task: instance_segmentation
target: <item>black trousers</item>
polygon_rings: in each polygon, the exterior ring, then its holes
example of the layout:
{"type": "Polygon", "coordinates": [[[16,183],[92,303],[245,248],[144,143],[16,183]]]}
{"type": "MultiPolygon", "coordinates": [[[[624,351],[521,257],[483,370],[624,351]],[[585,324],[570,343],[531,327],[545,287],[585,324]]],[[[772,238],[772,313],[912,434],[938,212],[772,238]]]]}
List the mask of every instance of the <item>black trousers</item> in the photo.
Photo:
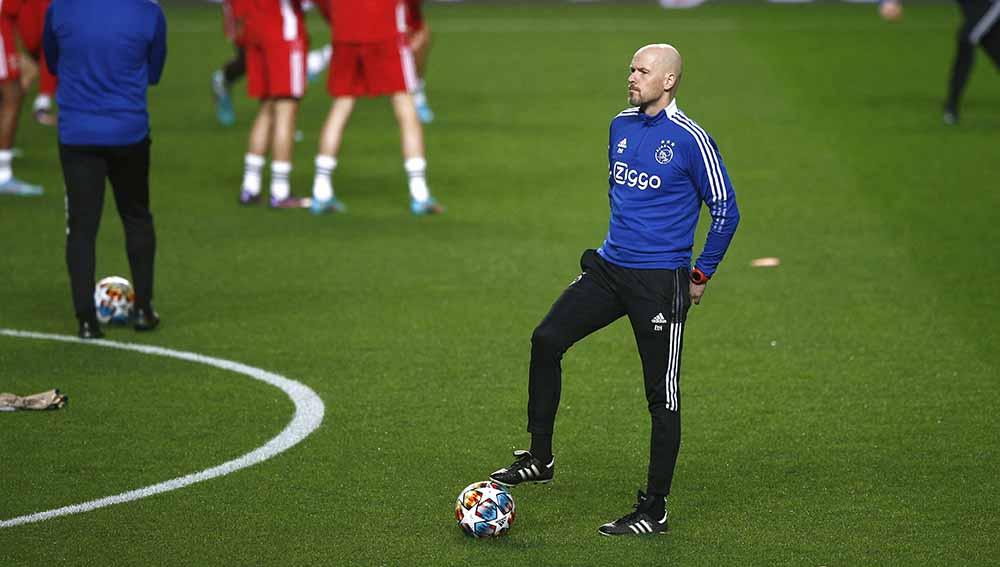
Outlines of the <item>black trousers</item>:
{"type": "Polygon", "coordinates": [[[949,79],[946,107],[957,110],[971,71],[975,56],[975,46],[969,37],[979,25],[988,26],[979,43],[997,67],[1000,68],[1000,25],[994,20],[995,14],[991,13],[992,3],[988,0],[958,0],[963,19],[956,36],[956,47],[949,79]]]}
{"type": "Polygon", "coordinates": [[[125,146],[81,146],[60,144],[59,151],[66,191],[67,226],[66,261],[69,272],[75,314],[81,319],[92,319],[95,315],[93,293],[95,282],[96,240],[102,214],[105,190],[105,179],[110,180],[117,209],[124,227],[126,249],[136,294],[136,305],[147,306],[153,297],[153,273],[156,242],[152,216],[149,209],[149,174],[151,142],[148,138],[136,144],[125,146]]]}
{"type": "Polygon", "coordinates": [[[680,443],[680,372],[683,329],[690,303],[688,269],[664,270],[641,270],[624,268],[607,262],[594,250],[586,250],[581,257],[582,274],[565,290],[533,333],[529,375],[528,432],[552,435],[561,392],[561,360],[565,352],[577,341],[627,315],[631,323],[642,364],[647,402],[652,424],[647,485],[647,492],[658,495],[669,494],[680,443]]]}

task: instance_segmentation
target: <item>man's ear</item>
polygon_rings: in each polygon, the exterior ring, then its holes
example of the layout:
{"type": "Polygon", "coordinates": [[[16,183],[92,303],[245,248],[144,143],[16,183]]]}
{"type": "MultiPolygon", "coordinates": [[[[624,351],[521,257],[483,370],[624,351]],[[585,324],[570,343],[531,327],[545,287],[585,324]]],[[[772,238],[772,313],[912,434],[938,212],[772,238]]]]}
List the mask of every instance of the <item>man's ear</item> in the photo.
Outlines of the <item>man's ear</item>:
{"type": "Polygon", "coordinates": [[[663,87],[665,91],[670,91],[676,84],[677,78],[675,73],[669,73],[665,76],[663,87]]]}

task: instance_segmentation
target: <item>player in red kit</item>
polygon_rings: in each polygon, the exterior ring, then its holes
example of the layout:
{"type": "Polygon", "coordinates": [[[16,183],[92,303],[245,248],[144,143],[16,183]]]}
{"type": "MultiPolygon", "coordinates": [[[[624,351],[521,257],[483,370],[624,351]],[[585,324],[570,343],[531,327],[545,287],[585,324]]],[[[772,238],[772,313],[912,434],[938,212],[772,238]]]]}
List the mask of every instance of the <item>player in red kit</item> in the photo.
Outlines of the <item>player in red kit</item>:
{"type": "Polygon", "coordinates": [[[422,128],[410,93],[417,82],[416,66],[405,35],[406,7],[402,0],[328,0],[329,4],[320,8],[328,10],[332,28],[333,54],[327,89],[334,98],[321,134],[313,188],[312,212],[316,214],[343,210],[343,205],[336,199],[331,178],[335,167],[345,128],[359,96],[386,96],[390,98],[400,129],[404,168],[408,176],[411,210],[416,215],[441,213],[444,209],[431,197],[425,177],[426,167],[422,128]]]}
{"type": "Polygon", "coordinates": [[[406,37],[414,56],[418,78],[417,85],[411,92],[421,122],[426,124],[432,122],[434,115],[428,104],[425,92],[425,84],[424,80],[431,42],[430,28],[423,17],[422,8],[422,0],[406,0],[406,37]]]}
{"type": "Polygon", "coordinates": [[[21,84],[20,61],[16,46],[16,37],[17,21],[22,4],[22,0],[0,0],[0,194],[37,195],[42,193],[42,187],[23,182],[13,176],[11,160],[13,156],[12,150],[16,133],[23,96],[23,89],[21,84]]]}
{"type": "Polygon", "coordinates": [[[244,177],[239,198],[240,203],[247,205],[257,203],[261,193],[261,172],[269,146],[271,151],[270,207],[275,208],[295,208],[303,206],[302,200],[291,197],[289,180],[297,109],[306,87],[306,58],[308,43],[301,0],[240,0],[232,2],[234,14],[245,35],[248,96],[260,100],[260,107],[250,132],[248,150],[245,159],[244,177]]]}
{"type": "MultiPolygon", "coordinates": [[[[39,92],[34,101],[32,110],[35,118],[39,123],[48,126],[55,126],[56,119],[53,111],[52,100],[55,94],[57,83],[56,77],[49,72],[41,45],[45,14],[52,0],[22,0],[20,9],[17,17],[18,31],[25,49],[28,53],[38,63],[39,92]]],[[[26,89],[28,85],[22,79],[22,87],[26,89]]]]}

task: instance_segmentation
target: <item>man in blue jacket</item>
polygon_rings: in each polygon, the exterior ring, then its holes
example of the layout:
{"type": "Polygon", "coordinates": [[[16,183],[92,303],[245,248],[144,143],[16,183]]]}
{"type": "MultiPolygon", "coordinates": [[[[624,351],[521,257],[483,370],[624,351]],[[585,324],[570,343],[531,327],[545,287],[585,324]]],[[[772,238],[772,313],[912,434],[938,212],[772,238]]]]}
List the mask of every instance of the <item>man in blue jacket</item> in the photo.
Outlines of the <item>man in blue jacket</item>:
{"type": "Polygon", "coordinates": [[[54,0],[47,12],[43,40],[47,62],[59,81],[57,100],[59,108],[58,129],[60,157],[66,189],[67,217],[66,259],[80,338],[100,338],[103,334],[97,321],[93,299],[96,238],[102,211],[106,177],[111,182],[117,208],[125,230],[126,248],[135,287],[135,330],[153,330],[160,321],[152,306],[154,261],[156,241],[149,201],[150,130],[146,99],[148,85],[159,83],[166,56],[166,21],[158,4],[151,0],[54,0]]]}
{"type": "Polygon", "coordinates": [[[515,451],[515,462],[491,474],[493,481],[509,486],[530,482],[550,482],[554,475],[552,436],[561,390],[561,358],[575,342],[627,315],[635,335],[644,374],[645,392],[652,423],[649,466],[645,493],[640,490],[634,511],[597,529],[603,536],[657,534],[667,530],[666,498],[670,489],[680,443],[680,376],[683,329],[690,303],[699,303],[736,230],[739,217],[734,191],[714,140],[700,126],[679,110],[675,97],[682,73],[682,60],[676,49],[664,43],[639,48],[632,59],[628,81],[630,108],[619,113],[611,122],[608,148],[610,220],[608,233],[601,248],[583,252],[580,274],[561,295],[533,333],[529,374],[528,421],[531,443],[530,451],[515,451]],[[691,263],[694,235],[702,202],[707,206],[712,219],[704,249],[692,268],[691,263]]]}

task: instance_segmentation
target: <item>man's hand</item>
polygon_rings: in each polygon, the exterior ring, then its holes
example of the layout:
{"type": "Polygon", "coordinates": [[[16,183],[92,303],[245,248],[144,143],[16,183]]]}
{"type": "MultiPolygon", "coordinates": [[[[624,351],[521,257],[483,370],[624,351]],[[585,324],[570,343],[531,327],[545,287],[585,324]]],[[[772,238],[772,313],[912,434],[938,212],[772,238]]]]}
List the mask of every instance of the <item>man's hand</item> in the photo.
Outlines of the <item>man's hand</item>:
{"type": "Polygon", "coordinates": [[[903,10],[901,3],[897,0],[885,0],[879,7],[880,14],[883,19],[890,22],[898,21],[902,18],[903,10]]]}
{"type": "Polygon", "coordinates": [[[699,304],[707,286],[707,284],[698,284],[690,283],[689,288],[689,293],[691,300],[693,304],[699,304]]]}

